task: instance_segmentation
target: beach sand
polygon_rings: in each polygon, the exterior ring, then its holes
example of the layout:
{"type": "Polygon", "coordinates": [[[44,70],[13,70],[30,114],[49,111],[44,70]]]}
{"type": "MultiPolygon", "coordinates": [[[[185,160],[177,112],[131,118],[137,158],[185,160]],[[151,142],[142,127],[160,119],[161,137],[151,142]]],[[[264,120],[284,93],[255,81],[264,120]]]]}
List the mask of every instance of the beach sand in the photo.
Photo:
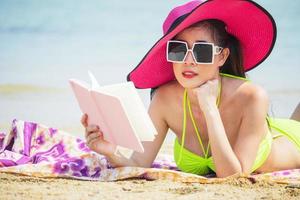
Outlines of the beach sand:
{"type": "MultiPolygon", "coordinates": [[[[287,199],[300,199],[300,186],[281,184],[273,184],[262,182],[251,183],[247,178],[233,178],[224,183],[212,184],[184,183],[161,180],[157,180],[151,181],[143,179],[131,179],[112,182],[102,182],[84,181],[60,178],[40,178],[25,176],[14,174],[0,173],[0,200],[33,199],[37,200],[40,199],[46,200],[55,199],[70,199],[75,200],[80,199],[84,200],[89,199],[144,199],[142,200],[151,199],[220,199],[224,200],[231,199],[278,199],[282,200],[287,199]]],[[[159,154],[172,154],[172,143],[166,141],[163,145],[159,154]]]]}
{"type": "MultiPolygon", "coordinates": [[[[245,178],[233,178],[224,183],[207,184],[191,183],[184,183],[161,180],[130,179],[112,182],[107,182],[85,181],[61,178],[41,178],[25,176],[16,174],[0,173],[0,200],[33,199],[37,200],[40,199],[46,200],[55,199],[70,199],[74,200],[81,199],[85,200],[88,199],[141,199],[145,200],[150,199],[215,199],[229,200],[236,199],[275,199],[286,200],[300,199],[300,185],[275,184],[273,183],[259,182],[253,183],[249,180],[245,178]]],[[[166,154],[173,155],[173,140],[169,139],[164,142],[158,155],[166,154]]],[[[58,127],[78,137],[82,137],[83,127],[58,127]]],[[[8,130],[9,126],[0,125],[0,130],[8,130]]]]}
{"type": "Polygon", "coordinates": [[[300,189],[288,185],[257,183],[252,183],[247,179],[242,178],[229,180],[228,182],[220,184],[206,184],[184,183],[165,181],[160,180],[150,181],[142,179],[131,179],[113,182],[102,182],[82,181],[59,178],[55,178],[48,179],[0,173],[0,199],[6,200],[15,199],[43,199],[47,200],[54,199],[70,199],[74,200],[79,199],[140,199],[190,199],[252,199],[287,199],[291,200],[300,198],[300,189]]]}

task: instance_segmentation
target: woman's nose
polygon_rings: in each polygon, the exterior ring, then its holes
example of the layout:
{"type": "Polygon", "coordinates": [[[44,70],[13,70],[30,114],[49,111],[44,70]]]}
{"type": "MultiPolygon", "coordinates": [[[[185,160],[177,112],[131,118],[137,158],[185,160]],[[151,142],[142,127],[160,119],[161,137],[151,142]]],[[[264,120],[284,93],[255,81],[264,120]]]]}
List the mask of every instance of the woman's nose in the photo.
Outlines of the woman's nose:
{"type": "Polygon", "coordinates": [[[194,58],[192,54],[192,51],[188,51],[187,54],[186,59],[185,57],[184,63],[188,65],[196,65],[194,58]]]}

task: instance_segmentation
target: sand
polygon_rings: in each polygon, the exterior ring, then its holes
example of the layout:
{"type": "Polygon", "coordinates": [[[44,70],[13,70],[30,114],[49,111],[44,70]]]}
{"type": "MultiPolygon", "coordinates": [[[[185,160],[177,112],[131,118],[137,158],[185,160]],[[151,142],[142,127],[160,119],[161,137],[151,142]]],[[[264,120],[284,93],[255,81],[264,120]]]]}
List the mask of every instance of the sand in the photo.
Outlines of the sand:
{"type": "Polygon", "coordinates": [[[300,199],[300,189],[299,185],[274,184],[260,183],[252,183],[247,179],[243,178],[233,179],[221,184],[206,184],[184,183],[165,181],[160,180],[150,181],[143,179],[131,179],[113,182],[103,182],[83,181],[60,178],[38,178],[4,173],[0,173],[0,199],[6,200],[15,199],[43,199],[47,200],[54,199],[70,199],[74,200],[79,199],[85,200],[90,199],[144,199],[142,200],[151,199],[221,199],[279,199],[284,200],[300,199]]]}
{"type": "MultiPolygon", "coordinates": [[[[58,199],[62,200],[67,199],[73,200],[102,199],[106,200],[113,199],[141,199],[145,200],[150,199],[213,199],[231,200],[238,199],[275,199],[286,200],[300,199],[300,185],[273,184],[262,182],[251,183],[247,178],[237,178],[231,179],[224,183],[212,184],[184,183],[161,180],[150,181],[143,179],[133,179],[111,182],[102,182],[84,181],[60,178],[40,178],[25,176],[14,174],[0,173],[0,200],[19,200],[32,199],[37,200],[41,199],[45,200],[58,199]]],[[[159,154],[173,154],[173,144],[170,142],[165,142],[160,150],[159,154]]]]}
{"type": "MultiPolygon", "coordinates": [[[[37,200],[41,199],[45,200],[58,199],[62,200],[67,199],[73,200],[102,199],[106,200],[113,199],[141,199],[145,200],[150,199],[213,199],[231,200],[238,199],[274,199],[287,200],[300,199],[300,185],[274,184],[263,182],[259,182],[253,183],[249,180],[245,178],[233,178],[224,183],[212,184],[184,183],[161,180],[150,181],[143,179],[133,179],[111,182],[106,182],[84,181],[60,178],[40,178],[25,176],[14,174],[0,173],[0,200],[32,199],[37,200]]],[[[173,154],[172,142],[165,142],[160,150],[159,155],[164,154],[173,154]]]]}

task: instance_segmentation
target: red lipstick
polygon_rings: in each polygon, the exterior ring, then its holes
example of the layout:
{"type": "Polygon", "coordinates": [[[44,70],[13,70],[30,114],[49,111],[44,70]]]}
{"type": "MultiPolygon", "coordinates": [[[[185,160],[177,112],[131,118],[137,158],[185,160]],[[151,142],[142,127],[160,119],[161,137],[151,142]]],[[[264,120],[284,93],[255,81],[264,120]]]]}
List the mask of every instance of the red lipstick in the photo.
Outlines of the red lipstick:
{"type": "Polygon", "coordinates": [[[198,74],[190,70],[184,70],[186,71],[182,72],[182,74],[184,78],[188,78],[189,79],[194,77],[198,75],[198,74]]]}

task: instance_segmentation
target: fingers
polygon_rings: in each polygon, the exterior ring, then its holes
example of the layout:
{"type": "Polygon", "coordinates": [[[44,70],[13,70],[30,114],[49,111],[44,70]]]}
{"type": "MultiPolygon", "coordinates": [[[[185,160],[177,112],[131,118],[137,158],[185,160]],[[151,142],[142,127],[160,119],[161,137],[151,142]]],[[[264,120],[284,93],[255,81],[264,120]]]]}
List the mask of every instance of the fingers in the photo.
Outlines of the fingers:
{"type": "Polygon", "coordinates": [[[86,142],[87,144],[91,144],[91,143],[96,140],[100,140],[104,137],[103,136],[101,132],[94,132],[90,134],[86,137],[86,142]]]}
{"type": "Polygon", "coordinates": [[[85,128],[85,134],[86,142],[89,147],[92,147],[94,143],[94,142],[98,141],[99,142],[102,138],[103,140],[103,134],[100,130],[100,128],[96,125],[88,125],[87,120],[89,115],[85,114],[83,116],[82,114],[81,122],[82,124],[85,128]]]}
{"type": "Polygon", "coordinates": [[[82,114],[81,122],[84,127],[87,127],[88,126],[87,122],[88,116],[89,115],[85,114],[83,116],[82,114]]]}
{"type": "Polygon", "coordinates": [[[86,128],[86,132],[90,133],[93,132],[99,132],[100,130],[98,126],[96,125],[88,125],[86,128]]]}
{"type": "Polygon", "coordinates": [[[97,133],[103,135],[103,134],[97,125],[88,125],[85,130],[85,137],[87,138],[90,134],[97,133]]]}
{"type": "Polygon", "coordinates": [[[96,132],[89,134],[86,139],[86,144],[90,149],[99,153],[102,153],[100,149],[101,144],[103,144],[103,136],[101,132],[96,132]]]}

